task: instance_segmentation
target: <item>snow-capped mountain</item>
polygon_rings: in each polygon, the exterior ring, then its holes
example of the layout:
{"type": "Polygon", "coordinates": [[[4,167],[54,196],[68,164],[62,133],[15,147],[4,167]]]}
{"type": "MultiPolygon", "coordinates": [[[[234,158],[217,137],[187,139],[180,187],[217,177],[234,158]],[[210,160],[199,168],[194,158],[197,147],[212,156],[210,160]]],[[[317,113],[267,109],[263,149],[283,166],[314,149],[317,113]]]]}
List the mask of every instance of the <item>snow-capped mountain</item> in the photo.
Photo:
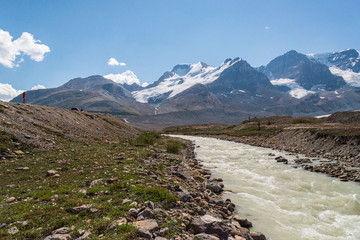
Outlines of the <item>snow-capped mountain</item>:
{"type": "Polygon", "coordinates": [[[140,85],[140,82],[138,78],[132,71],[128,70],[124,72],[119,74],[108,74],[104,76],[104,78],[109,79],[117,83],[124,84],[126,84],[130,85],[135,84],[140,85]]]}
{"type": "Polygon", "coordinates": [[[313,54],[307,54],[307,56],[310,60],[324,64],[329,67],[332,74],[343,77],[347,84],[351,86],[360,87],[360,51],[353,49],[348,49],[342,51],[329,53],[313,54]]]}
{"type": "MultiPolygon", "coordinates": [[[[73,79],[58,88],[28,91],[28,103],[55,106],[66,108],[77,107],[82,108],[87,111],[104,112],[119,115],[140,115],[136,117],[125,117],[130,123],[163,126],[163,124],[174,125],[221,122],[234,124],[242,121],[249,116],[290,115],[306,116],[311,115],[321,115],[339,111],[344,111],[360,109],[360,74],[359,63],[360,59],[358,50],[349,49],[344,51],[322,54],[302,54],[292,50],[272,60],[265,66],[254,68],[244,60],[239,58],[227,59],[218,66],[210,66],[202,62],[191,64],[179,64],[163,74],[158,80],[147,86],[140,86],[140,82],[136,75],[129,70],[120,74],[109,74],[105,76],[93,76],[73,79]]],[[[22,102],[20,95],[11,101],[22,102]]]]}
{"type": "Polygon", "coordinates": [[[268,65],[258,68],[258,70],[266,74],[270,79],[272,84],[280,87],[280,89],[289,93],[293,97],[300,99],[310,94],[314,94],[319,90],[323,90],[332,91],[346,84],[342,77],[337,76],[330,72],[329,67],[319,61],[312,61],[305,55],[292,50],[272,60],[268,65]]]}
{"type": "Polygon", "coordinates": [[[165,72],[159,80],[142,90],[136,91],[133,93],[136,100],[140,102],[157,103],[165,99],[170,98],[197,84],[201,84],[205,85],[215,81],[220,75],[223,71],[236,63],[237,62],[242,60],[238,58],[232,59],[234,60],[229,59],[225,60],[220,66],[216,67],[210,66],[202,62],[200,62],[193,64],[181,64],[177,65],[170,71],[165,72]]]}

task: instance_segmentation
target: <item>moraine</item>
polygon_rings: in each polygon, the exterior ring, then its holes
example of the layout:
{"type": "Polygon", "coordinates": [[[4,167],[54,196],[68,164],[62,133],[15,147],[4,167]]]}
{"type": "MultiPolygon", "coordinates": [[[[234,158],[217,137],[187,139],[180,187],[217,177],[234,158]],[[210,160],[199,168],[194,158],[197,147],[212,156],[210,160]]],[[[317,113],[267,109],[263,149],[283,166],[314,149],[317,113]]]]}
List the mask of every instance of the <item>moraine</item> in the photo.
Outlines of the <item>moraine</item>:
{"type": "Polygon", "coordinates": [[[352,182],[343,182],[325,175],[294,168],[287,165],[277,163],[269,153],[285,156],[292,161],[296,156],[284,152],[237,143],[210,138],[186,136],[180,137],[193,141],[196,145],[197,158],[202,160],[204,167],[212,171],[213,177],[218,177],[224,180],[225,189],[231,189],[233,193],[228,193],[224,198],[230,198],[237,206],[239,214],[246,217],[254,223],[254,230],[262,232],[271,240],[313,240],[317,239],[338,240],[353,240],[360,239],[360,186],[352,182]]]}

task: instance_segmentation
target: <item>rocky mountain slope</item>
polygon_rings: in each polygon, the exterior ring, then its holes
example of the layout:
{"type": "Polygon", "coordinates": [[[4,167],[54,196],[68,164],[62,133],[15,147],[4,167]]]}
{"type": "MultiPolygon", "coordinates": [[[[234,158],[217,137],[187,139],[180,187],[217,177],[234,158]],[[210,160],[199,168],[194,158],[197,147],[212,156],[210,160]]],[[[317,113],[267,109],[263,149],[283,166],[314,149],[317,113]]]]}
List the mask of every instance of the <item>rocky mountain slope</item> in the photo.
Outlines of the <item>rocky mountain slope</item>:
{"type": "MultiPolygon", "coordinates": [[[[122,85],[114,82],[101,76],[91,76],[87,78],[79,78],[73,79],[61,86],[56,88],[33,90],[27,92],[27,103],[41,105],[45,105],[64,108],[68,109],[73,108],[81,108],[87,111],[96,112],[109,113],[115,115],[131,115],[148,114],[153,113],[153,108],[146,104],[137,102],[132,96],[131,92],[122,85]]],[[[13,102],[22,102],[22,96],[20,95],[11,101],[13,102]]]]}

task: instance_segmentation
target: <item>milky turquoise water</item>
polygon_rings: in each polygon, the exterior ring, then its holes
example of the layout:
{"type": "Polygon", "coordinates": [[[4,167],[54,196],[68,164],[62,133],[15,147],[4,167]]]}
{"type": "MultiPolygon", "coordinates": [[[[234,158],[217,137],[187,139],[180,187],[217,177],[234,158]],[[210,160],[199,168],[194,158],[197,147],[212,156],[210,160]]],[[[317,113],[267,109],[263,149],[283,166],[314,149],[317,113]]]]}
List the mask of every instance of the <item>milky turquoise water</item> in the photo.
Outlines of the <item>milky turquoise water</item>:
{"type": "Polygon", "coordinates": [[[224,181],[225,189],[232,189],[232,193],[227,194],[224,198],[229,198],[236,204],[239,215],[246,217],[253,222],[254,230],[263,232],[268,239],[277,240],[351,240],[360,239],[360,185],[352,182],[341,182],[336,179],[328,177],[326,175],[293,168],[288,165],[277,163],[269,153],[273,153],[277,156],[282,155],[289,159],[296,157],[274,150],[237,143],[209,138],[181,136],[192,141],[198,146],[195,150],[198,158],[202,160],[205,168],[210,169],[214,177],[221,177],[224,181]]]}

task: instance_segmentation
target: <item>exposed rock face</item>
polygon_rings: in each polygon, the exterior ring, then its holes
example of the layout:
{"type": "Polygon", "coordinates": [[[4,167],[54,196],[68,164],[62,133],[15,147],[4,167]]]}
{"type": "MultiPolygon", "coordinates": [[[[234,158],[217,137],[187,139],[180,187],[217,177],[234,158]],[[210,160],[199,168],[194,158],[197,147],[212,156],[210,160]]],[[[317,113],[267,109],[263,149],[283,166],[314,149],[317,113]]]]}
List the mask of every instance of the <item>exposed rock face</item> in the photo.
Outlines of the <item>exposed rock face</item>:
{"type": "Polygon", "coordinates": [[[308,90],[312,88],[317,85],[321,85],[323,87],[328,90],[335,90],[346,84],[342,77],[334,76],[330,71],[327,66],[319,62],[312,61],[305,55],[292,50],[288,52],[283,55],[276,58],[269,63],[266,67],[266,69],[260,69],[266,73],[270,79],[279,79],[283,78],[290,79],[295,79],[298,84],[308,90]]]}
{"type": "MultiPolygon", "coordinates": [[[[242,90],[248,92],[255,93],[258,91],[260,86],[270,89],[275,89],[266,75],[262,73],[257,71],[252,67],[244,60],[240,60],[234,64],[230,67],[224,70],[217,80],[207,85],[211,92],[215,94],[218,94],[230,92],[234,90],[242,90]]],[[[235,59],[231,61],[236,61],[239,59],[235,59]]]]}

